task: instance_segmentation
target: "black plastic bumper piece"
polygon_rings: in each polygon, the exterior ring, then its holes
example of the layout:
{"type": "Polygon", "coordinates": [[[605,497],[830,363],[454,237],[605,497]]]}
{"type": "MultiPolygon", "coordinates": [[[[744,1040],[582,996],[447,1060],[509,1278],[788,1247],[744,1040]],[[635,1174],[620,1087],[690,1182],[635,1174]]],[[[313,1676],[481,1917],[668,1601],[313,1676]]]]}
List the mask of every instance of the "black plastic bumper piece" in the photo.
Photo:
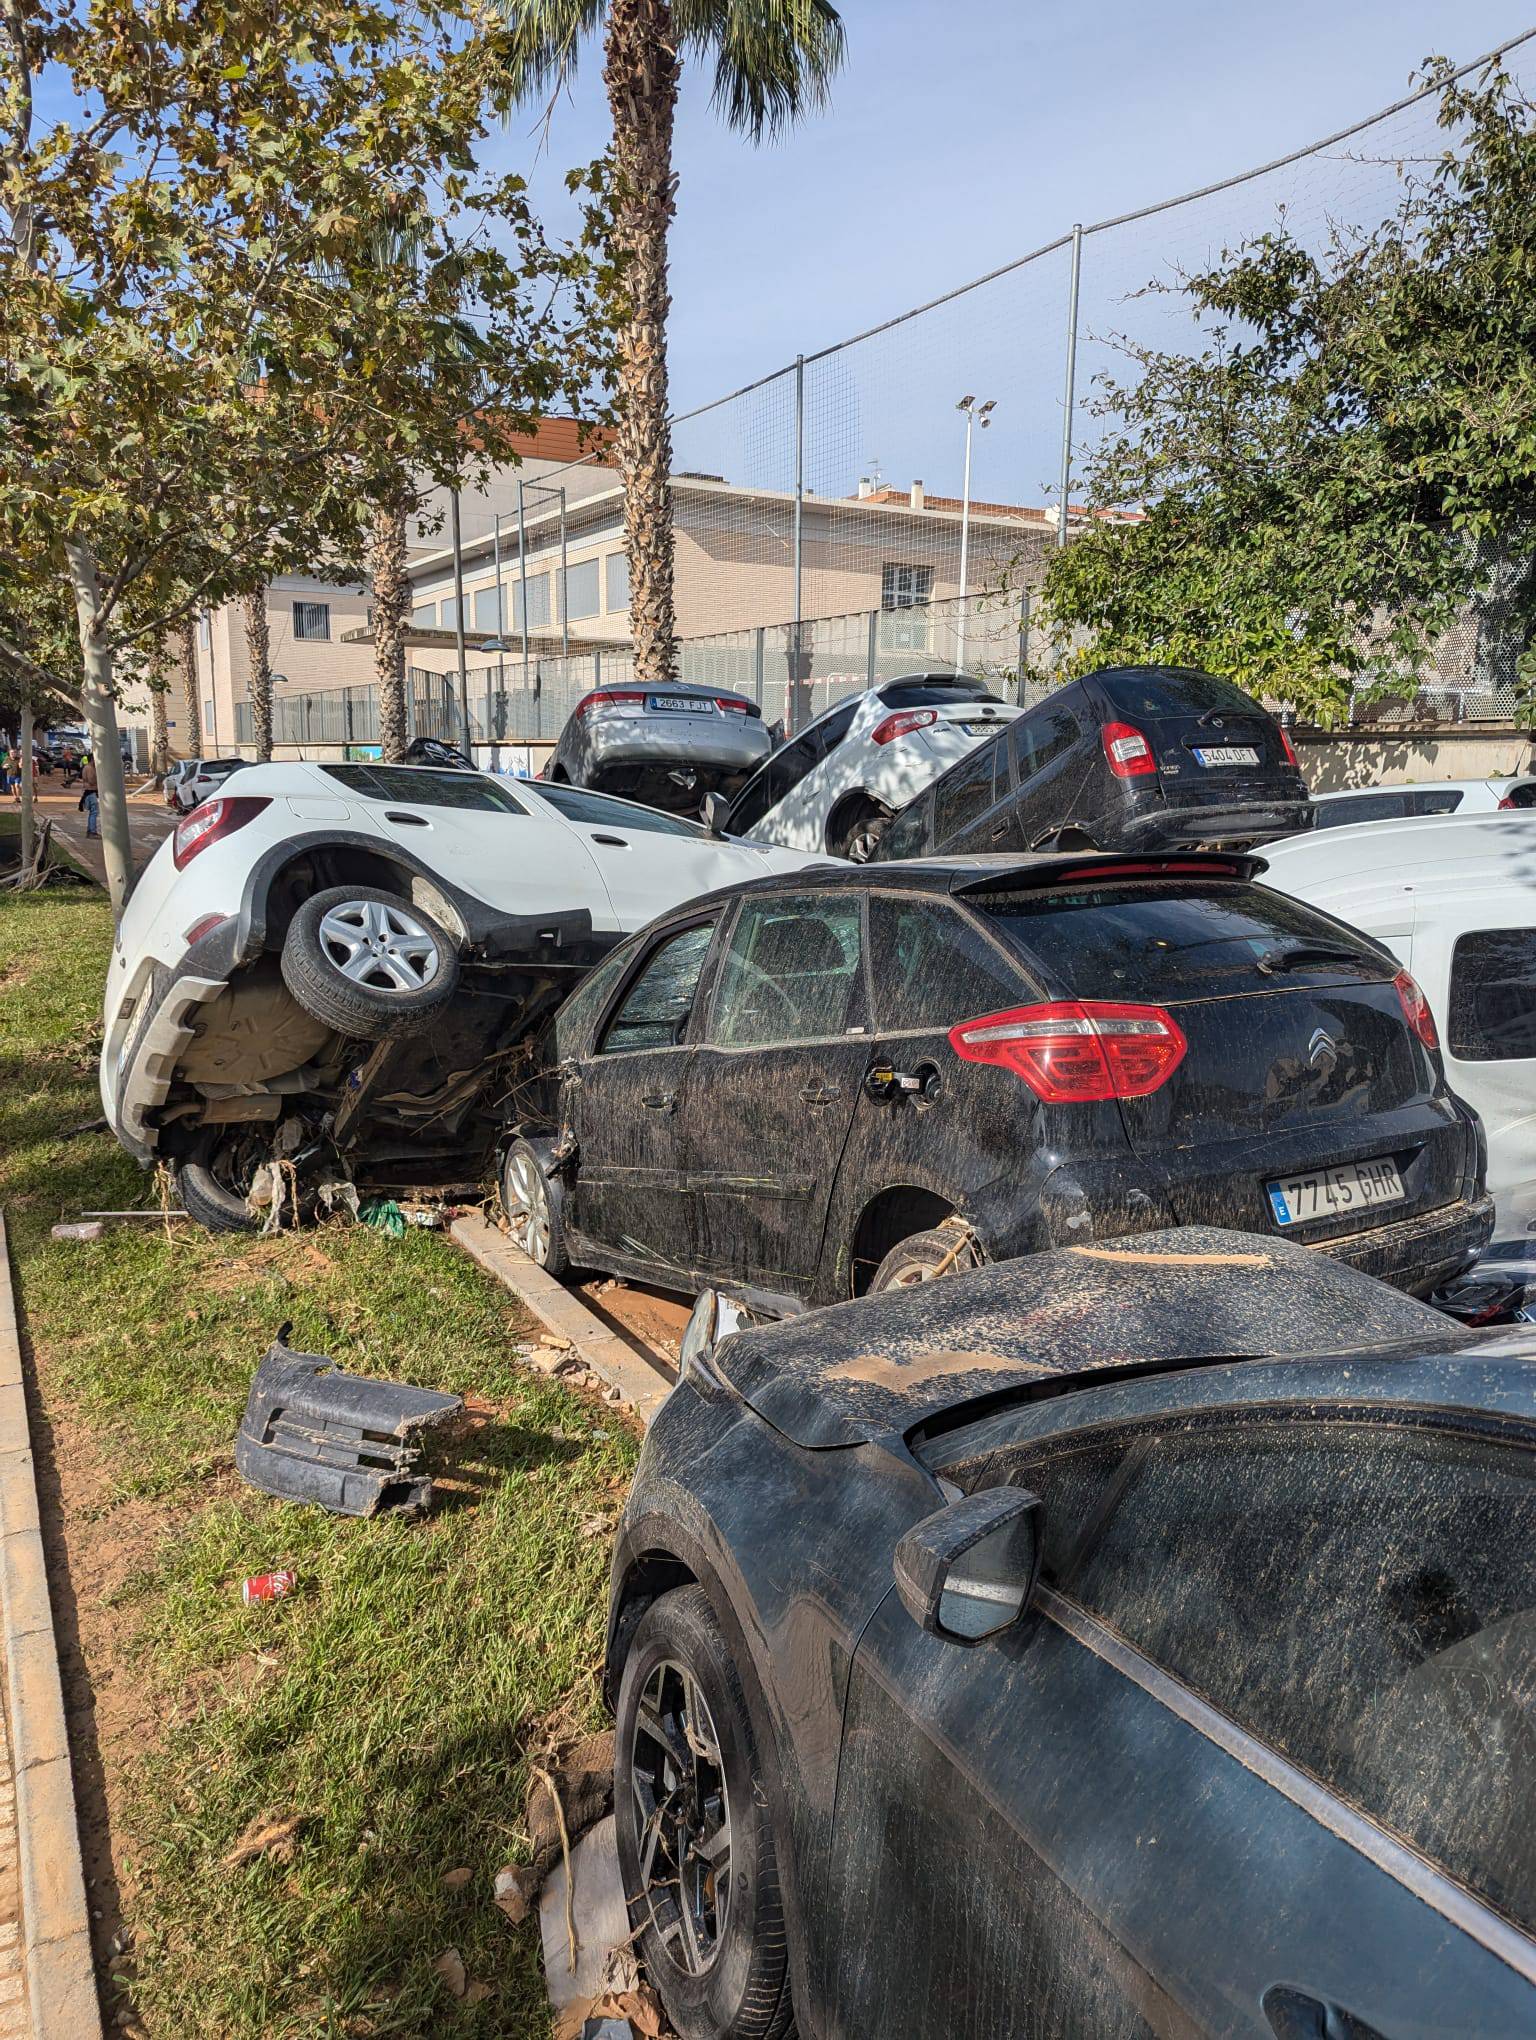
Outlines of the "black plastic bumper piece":
{"type": "Polygon", "coordinates": [[[236,1469],[253,1487],[282,1498],[314,1503],[335,1513],[365,1517],[384,1509],[412,1513],[425,1511],[431,1500],[431,1476],[423,1464],[422,1433],[457,1414],[463,1407],[459,1397],[347,1374],[322,1357],[293,1351],[284,1342],[289,1328],[286,1324],[258,1367],[235,1445],[236,1469]]]}

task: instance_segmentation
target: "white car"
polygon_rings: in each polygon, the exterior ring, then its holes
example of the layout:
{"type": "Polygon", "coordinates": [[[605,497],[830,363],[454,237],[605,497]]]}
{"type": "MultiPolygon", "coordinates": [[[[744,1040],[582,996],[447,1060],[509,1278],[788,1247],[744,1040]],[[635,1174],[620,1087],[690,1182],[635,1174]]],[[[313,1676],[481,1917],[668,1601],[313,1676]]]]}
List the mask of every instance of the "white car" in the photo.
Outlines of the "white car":
{"type": "Polygon", "coordinates": [[[1536,779],[1526,775],[1457,781],[1444,781],[1339,791],[1314,795],[1314,829],[1323,830],[1369,822],[1454,814],[1488,813],[1536,808],[1536,779]]]}
{"type": "Polygon", "coordinates": [[[228,778],[245,766],[246,761],[238,757],[187,761],[173,785],[168,779],[166,789],[168,802],[181,814],[188,814],[218,790],[228,778]]]}
{"type": "Polygon", "coordinates": [[[381,1186],[475,1183],[521,1086],[531,1082],[530,1039],[592,962],[658,913],[723,885],[827,861],[714,837],[697,824],[582,789],[504,780],[466,771],[355,763],[289,763],[245,767],[179,823],[140,876],[119,928],[107,980],[100,1094],[110,1128],[135,1157],[172,1163],[187,1210],[214,1229],[250,1226],[253,1202],[280,1191],[298,1206],[310,1187],[347,1178],[381,1186]]]}
{"type": "Polygon", "coordinates": [[[1264,883],[1325,910],[1382,941],[1397,955],[1424,991],[1438,1027],[1448,1082],[1484,1121],[1489,1147],[1487,1182],[1496,1200],[1496,1231],[1489,1254],[1536,1231],[1536,818],[1533,814],[1458,814],[1369,824],[1302,835],[1264,846],[1264,883]]]}
{"type": "Polygon", "coordinates": [[[728,833],[808,852],[820,851],[865,861],[891,818],[943,772],[1021,711],[994,698],[983,681],[960,673],[913,674],[886,681],[827,710],[760,766],[733,801],[723,825],[728,833]]]}

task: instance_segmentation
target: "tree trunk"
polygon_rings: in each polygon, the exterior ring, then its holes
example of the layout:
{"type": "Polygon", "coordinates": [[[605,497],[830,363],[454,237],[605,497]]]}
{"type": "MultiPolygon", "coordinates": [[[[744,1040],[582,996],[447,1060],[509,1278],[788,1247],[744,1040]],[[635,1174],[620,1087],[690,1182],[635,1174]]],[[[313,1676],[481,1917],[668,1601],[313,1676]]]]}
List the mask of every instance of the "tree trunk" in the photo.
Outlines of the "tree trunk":
{"type": "Polygon", "coordinates": [[[30,870],[34,853],[35,831],[34,797],[32,763],[35,732],[34,711],[29,701],[24,701],[20,708],[20,741],[21,763],[20,795],[21,811],[21,870],[24,875],[30,870]]]}
{"type": "Polygon", "coordinates": [[[182,618],[178,627],[180,662],[183,684],[183,732],[182,757],[201,758],[203,751],[197,653],[197,624],[194,616],[190,614],[182,618]]]}
{"type": "Polygon", "coordinates": [[[242,615],[247,647],[249,671],[248,687],[252,718],[252,729],[257,763],[270,763],[272,752],[272,682],[270,664],[270,632],[266,590],[264,586],[242,596],[242,615]]]}
{"type": "Polygon", "coordinates": [[[676,661],[673,573],[673,517],[666,338],[669,307],[668,234],[675,207],[672,142],[680,68],[669,0],[609,0],[604,80],[611,109],[617,177],[615,242],[624,261],[623,286],[630,312],[619,333],[619,409],[615,453],[624,488],[626,550],[630,569],[630,617],[636,681],[651,684],[675,677],[676,661]]]}
{"type": "Polygon", "coordinates": [[[98,584],[96,560],[90,548],[77,541],[66,545],[65,554],[74,595],[84,675],[81,701],[97,775],[100,831],[107,885],[115,922],[121,919],[132,882],[132,852],[118,727],[115,712],[113,665],[110,651],[97,634],[98,584]]]}
{"type": "Polygon", "coordinates": [[[167,708],[166,704],[169,681],[169,660],[163,645],[152,663],[149,680],[152,725],[151,746],[151,771],[162,779],[170,768],[167,708]]]}
{"type": "Polygon", "coordinates": [[[407,499],[401,497],[376,508],[371,529],[369,552],[380,739],[384,761],[401,762],[407,743],[405,636],[409,620],[410,588],[407,576],[407,499]]]}

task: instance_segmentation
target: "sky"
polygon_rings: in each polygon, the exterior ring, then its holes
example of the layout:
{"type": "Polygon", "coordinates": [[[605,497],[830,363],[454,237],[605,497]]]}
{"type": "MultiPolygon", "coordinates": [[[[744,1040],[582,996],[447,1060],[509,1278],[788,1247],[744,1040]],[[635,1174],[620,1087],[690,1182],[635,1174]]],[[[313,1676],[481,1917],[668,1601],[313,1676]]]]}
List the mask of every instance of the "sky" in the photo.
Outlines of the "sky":
{"type": "MultiPolygon", "coordinates": [[[[685,66],[677,131],[678,209],[672,244],[671,376],[675,410],[684,411],[1005,262],[1067,229],[1208,183],[1307,143],[1405,95],[1414,69],[1432,51],[1465,62],[1536,23],[1534,0],[1161,0],[1097,0],[1093,6],[1030,5],[1013,0],[841,0],[849,51],[829,107],[778,144],[755,148],[723,127],[710,107],[710,77],[696,61],[685,66]]],[[[555,109],[542,157],[528,117],[507,130],[504,161],[528,172],[545,218],[559,224],[561,172],[603,149],[609,127],[596,52],[587,51],[572,91],[555,109]]],[[[924,447],[858,445],[857,462],[884,455],[893,479],[905,482],[924,447]]],[[[899,440],[901,428],[866,398],[863,437],[899,440]]],[[[1041,401],[1042,428],[1013,459],[1037,470],[1048,463],[1041,401]]],[[[1059,312],[1042,299],[1038,316],[1052,324],[1051,363],[1059,312]]],[[[1032,333],[1021,333],[1019,363],[1031,361],[1032,333]]],[[[987,441],[995,465],[1007,433],[987,441]]]]}

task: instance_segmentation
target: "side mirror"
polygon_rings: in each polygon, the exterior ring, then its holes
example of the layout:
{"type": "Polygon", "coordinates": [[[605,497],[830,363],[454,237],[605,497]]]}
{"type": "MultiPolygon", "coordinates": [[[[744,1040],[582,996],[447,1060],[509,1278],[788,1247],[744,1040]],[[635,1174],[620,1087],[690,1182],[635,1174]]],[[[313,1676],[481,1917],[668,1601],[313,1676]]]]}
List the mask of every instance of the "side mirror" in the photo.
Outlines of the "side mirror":
{"type": "Polygon", "coordinates": [[[701,817],[708,832],[713,836],[722,836],[733,803],[723,794],[715,791],[706,795],[701,804],[701,817]]]}
{"type": "Polygon", "coordinates": [[[974,1644],[1005,1630],[1023,1612],[1034,1589],[1040,1563],[1042,1504],[1038,1496],[1022,1489],[992,1488],[961,1498],[919,1522],[899,1541],[894,1558],[895,1587],[904,1606],[924,1630],[943,1639],[974,1644]]]}

